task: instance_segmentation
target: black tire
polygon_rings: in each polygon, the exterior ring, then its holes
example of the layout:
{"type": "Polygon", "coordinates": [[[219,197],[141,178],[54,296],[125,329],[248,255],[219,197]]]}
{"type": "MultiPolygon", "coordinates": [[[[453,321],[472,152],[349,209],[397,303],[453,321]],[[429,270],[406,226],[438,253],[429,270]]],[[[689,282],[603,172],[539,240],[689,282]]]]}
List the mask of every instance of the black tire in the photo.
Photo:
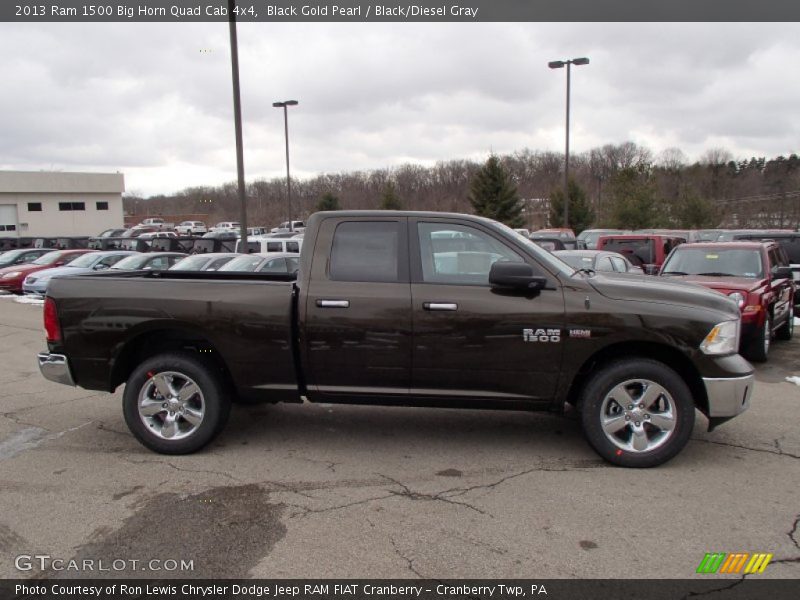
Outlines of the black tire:
{"type": "Polygon", "coordinates": [[[787,315],[787,319],[785,323],[780,327],[776,331],[776,339],[783,341],[787,341],[791,340],[793,336],[794,322],[794,317],[792,311],[790,310],[787,315]]]}
{"type": "Polygon", "coordinates": [[[748,359],[754,362],[766,362],[768,359],[768,355],[771,344],[772,330],[772,320],[771,315],[767,314],[764,325],[760,329],[747,346],[745,354],[748,359]]]}
{"type": "Polygon", "coordinates": [[[174,352],[162,354],[149,358],[137,367],[127,380],[123,396],[123,413],[130,431],[147,448],[162,454],[188,454],[203,448],[224,428],[229,415],[231,403],[217,368],[213,365],[191,354],[174,352]],[[185,390],[186,401],[177,396],[168,399],[159,393],[159,386],[168,385],[170,390],[185,390]],[[189,386],[189,382],[195,384],[197,392],[189,386]],[[144,412],[154,412],[146,416],[144,412]],[[171,419],[174,426],[168,425],[171,419]]]}
{"type": "Polygon", "coordinates": [[[610,363],[593,374],[584,387],[581,397],[581,415],[584,433],[590,444],[601,457],[613,464],[624,467],[645,468],[658,466],[670,460],[680,452],[689,440],[694,424],[695,408],[691,392],[681,376],[661,362],[648,359],[629,358],[610,363]],[[610,427],[619,427],[612,433],[606,433],[603,427],[604,419],[610,427]],[[648,406],[647,390],[656,395],[654,401],[648,406]],[[672,424],[668,431],[666,426],[656,426],[655,422],[672,424]],[[629,401],[640,403],[621,406],[629,401]],[[636,399],[637,392],[642,396],[636,399]]]}

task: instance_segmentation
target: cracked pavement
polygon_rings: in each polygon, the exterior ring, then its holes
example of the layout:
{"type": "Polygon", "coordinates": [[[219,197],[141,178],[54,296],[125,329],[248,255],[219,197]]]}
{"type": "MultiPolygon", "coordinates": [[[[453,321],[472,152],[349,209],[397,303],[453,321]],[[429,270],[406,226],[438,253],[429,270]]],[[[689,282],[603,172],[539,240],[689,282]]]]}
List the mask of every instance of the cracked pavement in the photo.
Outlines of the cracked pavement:
{"type": "MultiPolygon", "coordinates": [[[[0,578],[49,575],[14,570],[15,555],[41,553],[60,558],[169,558],[195,561],[191,576],[432,578],[691,577],[706,552],[770,552],[776,555],[762,577],[800,577],[800,461],[800,387],[783,381],[786,376],[800,375],[800,340],[774,344],[770,362],[758,368],[758,382],[751,410],[709,434],[700,415],[689,445],[674,461],[654,470],[628,470],[611,467],[598,458],[582,438],[578,422],[544,414],[316,405],[235,406],[226,430],[205,452],[189,456],[160,456],[143,449],[127,431],[121,412],[121,397],[48,383],[37,372],[35,354],[44,348],[40,307],[0,300],[0,578]]],[[[153,573],[125,572],[125,576],[147,576],[153,573]]]]}

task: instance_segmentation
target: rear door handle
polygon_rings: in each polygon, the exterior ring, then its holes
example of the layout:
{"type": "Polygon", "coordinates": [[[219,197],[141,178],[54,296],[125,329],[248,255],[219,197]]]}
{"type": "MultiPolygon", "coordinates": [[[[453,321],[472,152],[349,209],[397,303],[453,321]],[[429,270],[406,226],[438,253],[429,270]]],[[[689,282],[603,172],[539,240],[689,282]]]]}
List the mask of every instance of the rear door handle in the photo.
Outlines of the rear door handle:
{"type": "Polygon", "coordinates": [[[317,300],[316,303],[317,306],[323,308],[348,308],[350,304],[348,300],[317,300]]]}
{"type": "Polygon", "coordinates": [[[424,309],[430,311],[457,311],[458,307],[457,303],[431,302],[426,302],[422,304],[424,309]]]}

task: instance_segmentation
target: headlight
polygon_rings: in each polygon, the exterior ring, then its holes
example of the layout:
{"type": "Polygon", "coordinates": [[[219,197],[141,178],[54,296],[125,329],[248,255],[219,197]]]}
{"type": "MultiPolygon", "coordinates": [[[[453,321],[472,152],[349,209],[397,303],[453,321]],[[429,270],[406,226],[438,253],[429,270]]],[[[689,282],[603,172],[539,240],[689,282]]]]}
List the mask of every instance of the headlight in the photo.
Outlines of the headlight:
{"type": "Polygon", "coordinates": [[[739,346],[740,322],[739,319],[720,323],[714,326],[700,345],[700,349],[706,354],[713,355],[722,355],[736,353],[739,346]]]}
{"type": "Polygon", "coordinates": [[[741,292],[735,291],[737,292],[732,292],[728,294],[728,297],[735,301],[740,310],[741,310],[744,305],[746,301],[746,296],[741,292]]]}
{"type": "Polygon", "coordinates": [[[7,279],[14,278],[19,276],[23,273],[19,271],[14,271],[3,274],[2,279],[7,279]]]}

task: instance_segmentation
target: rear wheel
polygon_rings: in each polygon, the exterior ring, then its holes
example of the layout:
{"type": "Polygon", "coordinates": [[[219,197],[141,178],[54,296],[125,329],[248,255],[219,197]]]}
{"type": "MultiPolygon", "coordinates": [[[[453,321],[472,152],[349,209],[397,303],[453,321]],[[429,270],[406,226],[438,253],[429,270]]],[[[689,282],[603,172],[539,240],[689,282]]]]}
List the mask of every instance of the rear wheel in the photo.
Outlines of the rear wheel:
{"type": "Polygon", "coordinates": [[[689,440],[694,424],[694,404],[689,388],[677,373],[662,363],[652,360],[634,358],[611,363],[593,375],[584,388],[581,404],[583,429],[590,444],[604,459],[616,465],[628,467],[653,467],[665,463],[679,453],[689,440]]]}
{"type": "Polygon", "coordinates": [[[199,450],[211,441],[226,424],[230,408],[230,402],[214,367],[190,354],[184,353],[170,353],[156,356],[147,360],[134,370],[126,383],[123,399],[123,411],[126,422],[130,430],[141,443],[150,449],[163,454],[186,454],[199,450]]]}

